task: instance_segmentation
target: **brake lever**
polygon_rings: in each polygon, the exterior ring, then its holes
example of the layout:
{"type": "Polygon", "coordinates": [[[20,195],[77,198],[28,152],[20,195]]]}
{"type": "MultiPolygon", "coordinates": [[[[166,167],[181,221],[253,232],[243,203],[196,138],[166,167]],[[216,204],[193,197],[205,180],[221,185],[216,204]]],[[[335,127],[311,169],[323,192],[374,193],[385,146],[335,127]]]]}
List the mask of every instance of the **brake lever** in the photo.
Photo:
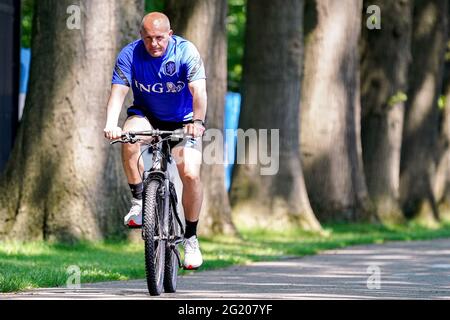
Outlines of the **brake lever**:
{"type": "Polygon", "coordinates": [[[133,144],[137,144],[135,143],[139,142],[143,140],[135,137],[131,137],[128,142],[128,143],[133,144]]]}
{"type": "Polygon", "coordinates": [[[142,141],[142,139],[134,138],[128,138],[126,139],[118,139],[111,142],[110,141],[110,145],[113,145],[117,143],[126,143],[135,144],[141,141],[142,141]]]}
{"type": "Polygon", "coordinates": [[[135,137],[137,136],[131,134],[127,132],[128,133],[123,134],[120,139],[117,139],[111,142],[110,141],[110,145],[112,145],[118,143],[127,143],[134,144],[142,140],[135,137]]]}
{"type": "Polygon", "coordinates": [[[122,143],[124,142],[120,139],[116,139],[118,140],[115,140],[111,142],[110,141],[110,145],[113,145],[117,143],[122,143]]]}

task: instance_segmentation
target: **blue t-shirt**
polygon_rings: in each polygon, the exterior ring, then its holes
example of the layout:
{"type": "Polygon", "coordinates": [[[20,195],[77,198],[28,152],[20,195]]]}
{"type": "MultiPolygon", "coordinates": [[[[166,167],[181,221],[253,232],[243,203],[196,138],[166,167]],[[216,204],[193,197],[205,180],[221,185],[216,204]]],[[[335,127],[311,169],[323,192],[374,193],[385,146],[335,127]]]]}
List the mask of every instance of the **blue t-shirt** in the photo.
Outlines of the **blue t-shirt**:
{"type": "Polygon", "coordinates": [[[132,87],[134,98],[134,106],[143,109],[158,120],[175,122],[179,122],[191,120],[193,116],[193,99],[187,83],[206,78],[204,64],[196,47],[190,42],[178,36],[172,36],[164,55],[157,58],[152,57],[146,50],[142,40],[135,41],[126,46],[119,54],[113,74],[112,84],[119,84],[132,87]]]}

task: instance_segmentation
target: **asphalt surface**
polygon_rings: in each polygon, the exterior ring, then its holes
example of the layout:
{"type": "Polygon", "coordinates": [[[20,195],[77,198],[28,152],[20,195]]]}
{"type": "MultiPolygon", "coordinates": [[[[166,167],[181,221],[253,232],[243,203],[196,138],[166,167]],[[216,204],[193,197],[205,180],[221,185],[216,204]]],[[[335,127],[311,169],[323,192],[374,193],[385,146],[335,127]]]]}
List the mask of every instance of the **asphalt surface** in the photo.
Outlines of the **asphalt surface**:
{"type": "Polygon", "coordinates": [[[82,284],[80,289],[56,288],[42,289],[16,294],[1,294],[0,299],[190,299],[235,299],[240,300],[253,299],[377,299],[450,299],[450,239],[443,240],[408,242],[393,242],[380,245],[355,246],[343,249],[327,251],[318,255],[272,262],[264,262],[212,271],[197,272],[179,277],[177,294],[164,294],[159,297],[149,297],[145,280],[124,281],[90,284],[82,284]]]}

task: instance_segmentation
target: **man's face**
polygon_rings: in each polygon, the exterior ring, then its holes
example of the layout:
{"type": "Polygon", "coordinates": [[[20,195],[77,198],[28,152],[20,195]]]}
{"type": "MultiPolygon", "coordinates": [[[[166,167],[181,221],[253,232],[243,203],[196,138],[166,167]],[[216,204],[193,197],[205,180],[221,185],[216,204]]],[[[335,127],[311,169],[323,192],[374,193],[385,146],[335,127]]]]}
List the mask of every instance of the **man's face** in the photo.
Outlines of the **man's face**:
{"type": "Polygon", "coordinates": [[[174,31],[170,30],[163,30],[157,27],[153,26],[149,28],[145,28],[141,30],[141,37],[145,45],[146,50],[151,56],[156,58],[164,55],[168,46],[171,37],[174,31]]]}

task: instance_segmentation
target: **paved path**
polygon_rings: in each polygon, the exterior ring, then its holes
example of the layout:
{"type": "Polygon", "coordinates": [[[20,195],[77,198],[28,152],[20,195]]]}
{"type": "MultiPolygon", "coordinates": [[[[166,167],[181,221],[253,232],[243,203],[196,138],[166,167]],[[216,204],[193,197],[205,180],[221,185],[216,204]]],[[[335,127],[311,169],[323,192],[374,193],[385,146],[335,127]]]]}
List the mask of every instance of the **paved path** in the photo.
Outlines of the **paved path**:
{"type": "Polygon", "coordinates": [[[322,254],[296,259],[286,259],[282,261],[257,263],[246,266],[232,267],[220,270],[199,272],[179,278],[179,286],[177,294],[165,294],[159,298],[153,298],[148,296],[145,280],[110,282],[84,285],[78,290],[69,290],[64,288],[50,289],[41,289],[14,295],[0,295],[0,299],[206,299],[419,299],[450,299],[450,239],[442,240],[411,242],[393,242],[382,245],[355,246],[344,249],[326,251],[322,254]],[[376,279],[380,280],[378,290],[376,279]]]}

